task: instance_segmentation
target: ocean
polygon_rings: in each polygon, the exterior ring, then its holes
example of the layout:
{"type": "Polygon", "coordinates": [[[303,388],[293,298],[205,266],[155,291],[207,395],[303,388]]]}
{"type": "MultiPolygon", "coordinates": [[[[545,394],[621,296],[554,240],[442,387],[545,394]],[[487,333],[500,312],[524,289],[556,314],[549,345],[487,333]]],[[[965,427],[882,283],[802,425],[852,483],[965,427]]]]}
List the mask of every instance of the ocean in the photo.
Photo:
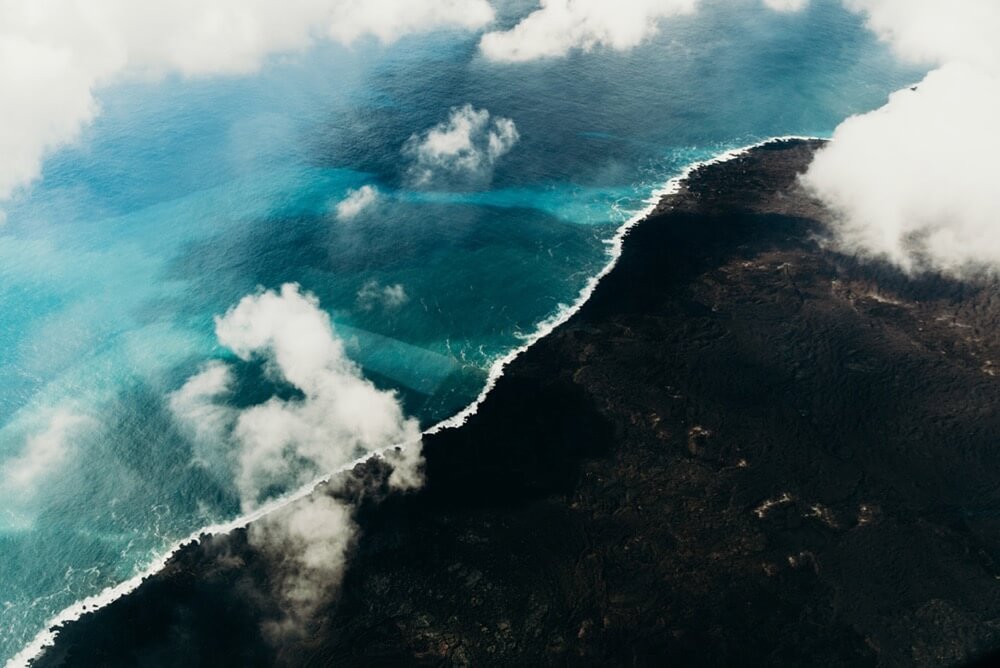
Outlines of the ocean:
{"type": "MultiPolygon", "coordinates": [[[[521,64],[492,63],[478,54],[476,34],[447,31],[405,38],[389,46],[366,40],[349,47],[324,42],[306,52],[274,58],[254,75],[129,81],[101,90],[99,115],[76,142],[48,156],[41,181],[3,205],[7,219],[0,229],[0,467],[0,575],[0,661],[14,657],[60,610],[148,569],[176,540],[243,512],[231,460],[179,424],[169,398],[211,361],[239,362],[215,337],[215,319],[248,295],[297,282],[329,314],[348,355],[379,388],[397,391],[404,410],[426,428],[459,412],[480,394],[491,366],[575,296],[608,263],[608,240],[664,183],[690,163],[776,135],[829,136],[841,119],[881,106],[890,92],[921,78],[923,72],[901,65],[864,27],[861,19],[830,0],[793,15],[764,11],[751,0],[716,0],[694,15],[670,19],[658,37],[628,52],[598,51],[521,64]],[[517,134],[470,171],[430,168],[412,146],[448,118],[486,118],[492,123],[512,121],[517,134]]],[[[263,364],[247,362],[226,401],[240,407],[295,394],[263,364]]],[[[515,1],[501,8],[499,23],[511,24],[533,5],[515,1]]],[[[274,499],[295,490],[279,485],[267,491],[274,499]]]]}

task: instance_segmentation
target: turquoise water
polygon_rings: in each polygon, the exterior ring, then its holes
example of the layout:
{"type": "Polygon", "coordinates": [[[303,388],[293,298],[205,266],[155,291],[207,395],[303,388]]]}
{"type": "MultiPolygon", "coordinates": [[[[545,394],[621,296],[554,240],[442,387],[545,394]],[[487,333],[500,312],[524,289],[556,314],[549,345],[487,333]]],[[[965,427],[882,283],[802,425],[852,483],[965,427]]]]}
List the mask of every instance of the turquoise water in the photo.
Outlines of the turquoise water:
{"type": "MultiPolygon", "coordinates": [[[[427,426],[458,411],[480,392],[489,365],[577,292],[606,261],[604,240],[660,185],[692,161],[778,134],[828,135],[843,117],[880,106],[888,93],[920,77],[896,63],[855,18],[828,1],[794,16],[761,11],[755,2],[717,1],[695,16],[673,21],[661,37],[629,53],[574,54],[563,60],[514,65],[491,64],[477,55],[475,34],[441,33],[406,39],[394,45],[320,46],[300,56],[277,59],[251,77],[130,83],[101,91],[101,115],[76,144],[49,157],[41,182],[9,204],[0,239],[0,463],[14,463],[30,444],[59,442],[28,482],[0,485],[0,661],[11,657],[60,609],[136,574],[175,540],[207,524],[236,516],[241,508],[231,475],[195,464],[195,446],[169,410],[167,397],[208,361],[232,356],[215,342],[213,318],[256,290],[294,281],[319,298],[351,355],[380,387],[399,390],[406,411],[427,426]],[[432,190],[413,188],[403,144],[465,103],[515,121],[521,138],[489,177],[436,181],[432,190]],[[350,220],[338,220],[334,207],[353,188],[377,186],[379,203],[350,220]],[[407,300],[394,306],[365,300],[365,287],[404,286],[407,300]]],[[[234,402],[256,403],[276,391],[266,374],[247,369],[234,402]]],[[[502,20],[513,20],[526,3],[507,6],[502,20]]]]}

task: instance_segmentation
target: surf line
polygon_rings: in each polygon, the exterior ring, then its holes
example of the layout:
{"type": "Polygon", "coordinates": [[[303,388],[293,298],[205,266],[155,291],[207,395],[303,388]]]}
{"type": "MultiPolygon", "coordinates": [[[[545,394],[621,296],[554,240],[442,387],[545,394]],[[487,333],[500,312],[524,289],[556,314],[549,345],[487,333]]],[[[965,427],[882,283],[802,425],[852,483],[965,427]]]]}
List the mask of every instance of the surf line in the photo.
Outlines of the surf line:
{"type": "Polygon", "coordinates": [[[448,429],[460,427],[474,415],[502,376],[506,367],[538,341],[547,336],[577,313],[590,298],[599,284],[615,267],[620,259],[626,237],[633,228],[652,214],[664,197],[677,194],[688,178],[701,168],[730,161],[745,155],[753,150],[770,144],[791,141],[826,141],[826,137],[791,135],[773,137],[740,147],[727,150],[710,158],[689,164],[680,173],[650,195],[644,202],[646,206],[623,223],[612,237],[603,241],[608,247],[608,260],[600,272],[590,278],[572,303],[559,305],[551,315],[539,323],[531,334],[521,336],[524,343],[495,361],[490,367],[486,384],[476,399],[457,414],[427,429],[423,434],[428,435],[448,429]]]}
{"type": "MultiPolygon", "coordinates": [[[[551,315],[539,322],[532,333],[519,336],[523,343],[493,362],[488,371],[486,383],[476,398],[460,412],[424,430],[423,435],[430,435],[463,426],[479,409],[502,376],[506,367],[531,347],[570,319],[590,298],[599,284],[615,267],[620,259],[625,240],[632,228],[650,216],[664,197],[677,194],[688,178],[701,168],[730,161],[768,144],[789,141],[824,140],[828,137],[786,135],[772,137],[744,146],[727,150],[707,159],[690,163],[643,202],[647,205],[619,226],[613,236],[605,240],[608,260],[600,271],[589,279],[572,303],[559,305],[551,315]]],[[[135,576],[75,603],[51,618],[30,643],[5,664],[5,668],[25,668],[47,648],[53,645],[61,627],[103,607],[133,592],[148,578],[162,570],[176,553],[187,545],[200,543],[201,538],[227,533],[246,527],[253,522],[308,496],[320,486],[366,462],[387,452],[416,445],[399,443],[365,455],[307,484],[291,493],[275,499],[252,511],[227,522],[207,526],[176,542],[161,556],[135,576]]]]}

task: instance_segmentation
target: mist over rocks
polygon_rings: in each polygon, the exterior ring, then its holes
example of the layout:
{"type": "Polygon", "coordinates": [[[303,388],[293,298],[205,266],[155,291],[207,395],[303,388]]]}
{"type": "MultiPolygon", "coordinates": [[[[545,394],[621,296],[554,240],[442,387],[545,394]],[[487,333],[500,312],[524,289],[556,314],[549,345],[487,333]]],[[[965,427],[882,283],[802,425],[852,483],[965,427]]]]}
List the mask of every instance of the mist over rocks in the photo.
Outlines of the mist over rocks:
{"type": "Polygon", "coordinates": [[[575,317],[516,360],[468,424],[424,438],[425,486],[410,495],[391,494],[387,463],[373,459],[321,493],[352,502],[359,533],[336,594],[317,605],[303,635],[275,646],[260,629],[283,616],[281,562],[253,545],[244,529],[186,548],[136,592],[68,626],[36,665],[694,665],[953,666],[1000,647],[1000,540],[998,387],[1000,305],[995,281],[964,281],[928,272],[912,278],[892,264],[836,253],[826,244],[828,211],[801,191],[797,178],[821,143],[792,141],[766,145],[732,161],[700,169],[627,238],[621,260],[575,317]]]}

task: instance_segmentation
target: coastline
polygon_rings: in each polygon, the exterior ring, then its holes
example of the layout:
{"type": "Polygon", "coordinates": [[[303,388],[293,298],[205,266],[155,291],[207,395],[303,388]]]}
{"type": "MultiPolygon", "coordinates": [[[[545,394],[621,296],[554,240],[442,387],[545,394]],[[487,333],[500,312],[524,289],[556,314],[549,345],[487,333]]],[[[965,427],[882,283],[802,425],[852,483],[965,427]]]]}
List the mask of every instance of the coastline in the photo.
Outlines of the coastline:
{"type": "MultiPolygon", "coordinates": [[[[587,281],[571,304],[562,304],[548,317],[539,322],[534,331],[524,337],[524,342],[491,364],[484,387],[476,398],[458,413],[424,430],[423,437],[463,427],[479,410],[504,374],[509,365],[568,321],[586,305],[599,285],[615,268],[621,259],[625,240],[632,230],[655,213],[664,198],[677,194],[691,175],[703,168],[728,162],[741,157],[758,148],[790,141],[826,141],[825,138],[794,135],[773,137],[722,152],[710,158],[689,164],[678,174],[652,193],[646,201],[646,207],[632,216],[616,229],[615,234],[605,241],[608,259],[601,270],[587,281]]],[[[336,476],[346,474],[361,465],[381,457],[385,452],[402,446],[396,443],[380,452],[370,454],[348,463],[335,471],[322,476],[289,494],[271,501],[250,513],[239,516],[230,521],[207,526],[176,542],[144,570],[125,581],[74,603],[51,618],[31,642],[5,664],[5,668],[25,668],[52,646],[64,626],[105,607],[137,590],[146,580],[162,571],[173,558],[186,547],[199,545],[206,537],[219,536],[233,532],[310,495],[336,476]]]]}
{"type": "Polygon", "coordinates": [[[30,643],[5,664],[5,668],[25,668],[54,643],[62,626],[78,620],[83,616],[101,609],[138,589],[144,581],[162,571],[174,556],[187,546],[198,545],[205,537],[223,535],[241,529],[262,518],[312,494],[317,488],[337,475],[348,472],[379,454],[375,453],[355,460],[295,491],[291,494],[270,501],[254,511],[237,517],[230,521],[206,526],[178,541],[141,572],[122,582],[83,599],[66,608],[48,621],[45,629],[39,632],[30,643]]]}
{"type": "MultiPolygon", "coordinates": [[[[827,211],[800,189],[796,178],[821,143],[816,141],[773,144],[694,174],[625,241],[620,260],[574,317],[517,358],[462,429],[445,429],[424,439],[426,486],[410,495],[377,495],[357,505],[360,533],[345,580],[300,635],[278,645],[263,635],[288,570],[250,545],[243,529],[183,550],[137,591],[63,629],[55,649],[42,655],[37,666],[187,665],[208,660],[220,665],[614,665],[955,666],[1000,646],[995,610],[1000,609],[1000,499],[993,473],[1000,465],[996,377],[988,361],[1000,358],[1000,305],[995,304],[996,283],[972,284],[932,275],[912,277],[887,264],[842,255],[823,244],[827,211]]],[[[350,476],[364,490],[386,472],[373,462],[350,476]]]]}
{"type": "Polygon", "coordinates": [[[538,341],[547,336],[567,321],[587,303],[601,281],[615,268],[621,257],[624,241],[631,230],[654,213],[664,198],[676,194],[692,173],[704,167],[724,163],[744,155],[753,150],[770,144],[791,141],[828,141],[828,138],[802,135],[784,135],[773,137],[722,152],[708,159],[694,162],[684,167],[678,175],[668,180],[664,186],[655,190],[645,202],[647,206],[624,222],[609,239],[604,242],[608,247],[608,260],[600,271],[588,280],[572,303],[560,305],[554,313],[540,322],[533,333],[524,337],[525,343],[509,352],[491,365],[486,383],[477,398],[457,414],[425,430],[424,435],[437,433],[443,430],[463,426],[475,413],[502,376],[505,368],[538,341]]]}

